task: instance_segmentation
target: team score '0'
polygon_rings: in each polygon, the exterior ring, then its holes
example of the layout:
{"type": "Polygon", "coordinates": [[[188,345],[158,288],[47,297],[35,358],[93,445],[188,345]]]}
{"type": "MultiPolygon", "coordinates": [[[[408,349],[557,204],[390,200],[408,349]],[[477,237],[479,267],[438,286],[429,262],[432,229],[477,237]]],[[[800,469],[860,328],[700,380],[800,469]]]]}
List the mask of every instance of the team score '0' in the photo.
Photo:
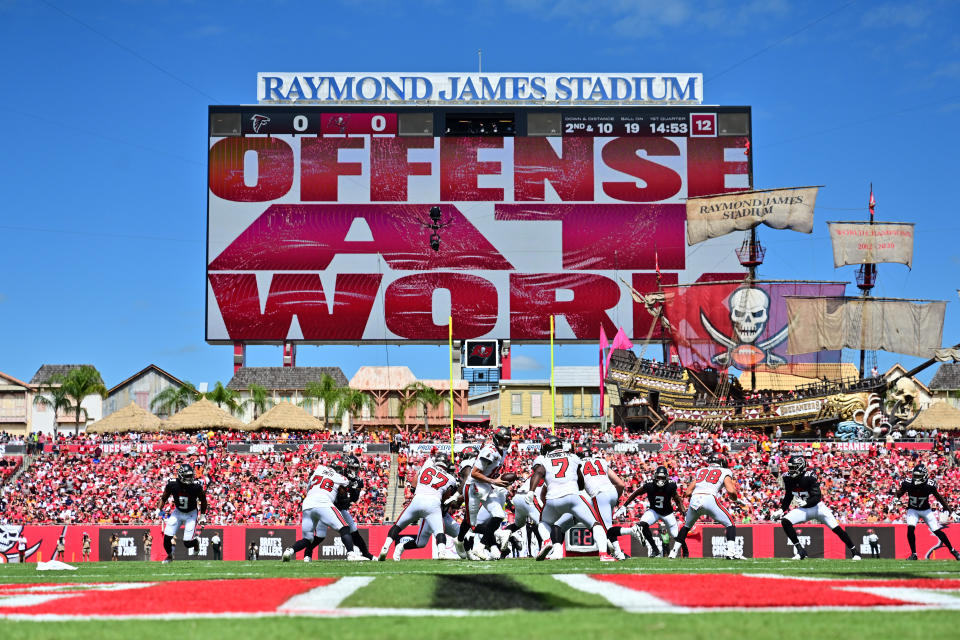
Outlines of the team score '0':
{"type": "Polygon", "coordinates": [[[555,474],[555,478],[564,478],[569,465],[567,458],[558,458],[550,460],[553,466],[560,468],[555,474]]]}
{"type": "Polygon", "coordinates": [[[445,474],[432,468],[429,467],[424,469],[419,478],[419,483],[425,485],[431,485],[435,479],[437,484],[432,484],[432,488],[439,489],[449,482],[451,481],[445,474]]]}

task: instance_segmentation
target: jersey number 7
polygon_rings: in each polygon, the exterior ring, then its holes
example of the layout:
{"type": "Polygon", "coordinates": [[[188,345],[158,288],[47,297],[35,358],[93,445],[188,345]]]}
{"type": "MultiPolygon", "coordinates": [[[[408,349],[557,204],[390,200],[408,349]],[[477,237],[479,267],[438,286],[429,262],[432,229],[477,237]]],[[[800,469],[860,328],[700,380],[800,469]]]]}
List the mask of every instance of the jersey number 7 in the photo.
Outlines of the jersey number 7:
{"type": "Polygon", "coordinates": [[[564,478],[569,465],[568,459],[564,458],[551,459],[552,465],[560,469],[555,474],[555,478],[564,478]]]}

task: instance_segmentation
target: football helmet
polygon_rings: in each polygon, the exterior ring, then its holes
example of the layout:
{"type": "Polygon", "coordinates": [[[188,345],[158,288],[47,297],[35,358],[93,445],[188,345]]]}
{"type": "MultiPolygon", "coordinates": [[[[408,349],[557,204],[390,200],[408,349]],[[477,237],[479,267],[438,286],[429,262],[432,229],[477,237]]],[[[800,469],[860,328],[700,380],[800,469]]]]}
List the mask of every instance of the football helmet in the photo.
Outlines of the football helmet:
{"type": "Polygon", "coordinates": [[[541,447],[541,454],[546,454],[553,451],[563,449],[563,443],[561,439],[554,435],[548,435],[543,441],[541,447]]]}
{"type": "Polygon", "coordinates": [[[453,475],[454,471],[454,466],[449,456],[438,455],[435,459],[436,465],[442,470],[453,475]]]}
{"type": "Polygon", "coordinates": [[[348,470],[347,465],[344,461],[340,460],[335,460],[329,464],[329,468],[333,471],[345,477],[348,477],[348,470]]]}
{"type": "Polygon", "coordinates": [[[499,427],[494,433],[492,438],[494,443],[498,448],[503,449],[509,446],[512,440],[509,428],[505,427],[499,427]]]}
{"type": "Polygon", "coordinates": [[[478,450],[474,447],[466,447],[460,451],[460,461],[469,460],[467,459],[475,458],[478,454],[478,450]]]}
{"type": "Polygon", "coordinates": [[[787,464],[788,468],[788,474],[794,476],[798,476],[806,470],[807,464],[805,457],[796,453],[790,457],[787,464]]]}
{"type": "Polygon", "coordinates": [[[346,466],[348,470],[354,473],[358,473],[362,466],[359,458],[355,455],[350,454],[346,459],[346,466]]]}
{"type": "Polygon", "coordinates": [[[657,486],[662,487],[666,485],[669,480],[669,476],[667,468],[664,466],[658,466],[654,474],[654,481],[657,486]]]}
{"type": "Polygon", "coordinates": [[[720,455],[716,454],[711,454],[707,459],[707,465],[715,465],[723,467],[726,467],[726,463],[720,455]]]}
{"type": "Polygon", "coordinates": [[[178,469],[177,476],[178,481],[183,484],[192,484],[195,480],[195,473],[193,467],[187,463],[182,463],[178,469]]]}
{"type": "Polygon", "coordinates": [[[927,469],[923,463],[918,463],[914,468],[912,474],[914,484],[924,484],[928,479],[928,473],[927,469]]]}

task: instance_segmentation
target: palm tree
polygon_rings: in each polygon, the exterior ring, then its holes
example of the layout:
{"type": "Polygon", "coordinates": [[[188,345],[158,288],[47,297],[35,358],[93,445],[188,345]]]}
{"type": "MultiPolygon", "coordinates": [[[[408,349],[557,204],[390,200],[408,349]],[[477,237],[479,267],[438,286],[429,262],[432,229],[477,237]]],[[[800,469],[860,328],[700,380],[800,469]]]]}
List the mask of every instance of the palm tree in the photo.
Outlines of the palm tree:
{"type": "Polygon", "coordinates": [[[72,404],[66,392],[58,381],[62,376],[58,375],[53,376],[46,384],[41,385],[38,389],[38,394],[34,398],[34,404],[39,407],[52,409],[54,414],[53,420],[54,434],[56,436],[58,429],[57,413],[60,411],[66,411],[72,408],[72,404]]]}
{"type": "Polygon", "coordinates": [[[249,385],[250,398],[242,402],[243,407],[251,406],[253,409],[253,420],[255,420],[263,413],[267,411],[267,404],[271,402],[271,395],[267,389],[255,383],[249,385]]]}
{"type": "Polygon", "coordinates": [[[186,381],[180,386],[170,386],[158,393],[151,402],[150,406],[153,411],[159,414],[172,415],[191,404],[202,396],[192,383],[186,381]]]}
{"type": "Polygon", "coordinates": [[[61,387],[72,401],[70,408],[75,414],[75,423],[79,430],[80,414],[84,414],[85,420],[88,416],[86,409],[80,405],[86,396],[98,395],[105,399],[107,395],[107,389],[104,384],[101,375],[96,368],[90,365],[83,365],[77,368],[72,369],[64,376],[60,377],[61,387]]]}
{"type": "Polygon", "coordinates": [[[376,404],[372,396],[358,389],[344,388],[342,396],[340,400],[340,405],[352,418],[361,415],[364,409],[368,409],[372,415],[376,408],[376,404]]]}
{"type": "Polygon", "coordinates": [[[324,426],[329,429],[329,419],[331,414],[335,415],[342,405],[345,389],[338,386],[337,382],[328,374],[324,373],[321,377],[319,382],[311,382],[307,384],[303,393],[304,399],[300,406],[311,405],[316,401],[323,402],[324,426]]]}
{"type": "Polygon", "coordinates": [[[216,403],[218,407],[222,409],[226,404],[226,409],[232,414],[236,413],[240,410],[239,395],[236,391],[224,387],[222,383],[218,381],[215,386],[214,389],[204,394],[204,397],[212,402],[216,403]]]}
{"type": "Polygon", "coordinates": [[[443,403],[444,399],[435,389],[424,384],[423,382],[418,381],[406,385],[403,390],[408,393],[408,405],[419,404],[423,407],[424,417],[424,425],[425,431],[429,431],[428,415],[430,409],[443,403]]]}

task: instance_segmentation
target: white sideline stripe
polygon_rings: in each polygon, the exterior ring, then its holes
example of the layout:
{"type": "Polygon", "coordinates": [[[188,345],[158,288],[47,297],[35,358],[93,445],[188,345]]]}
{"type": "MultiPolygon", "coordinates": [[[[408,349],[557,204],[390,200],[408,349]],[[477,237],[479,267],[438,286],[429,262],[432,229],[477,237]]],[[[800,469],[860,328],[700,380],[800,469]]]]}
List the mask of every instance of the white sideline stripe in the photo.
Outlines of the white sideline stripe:
{"type": "Polygon", "coordinates": [[[960,598],[949,594],[930,589],[906,587],[882,587],[844,586],[836,589],[854,592],[863,592],[878,596],[917,604],[936,605],[940,608],[960,608],[960,598]]]}
{"type": "Polygon", "coordinates": [[[344,608],[329,611],[299,612],[292,614],[284,614],[268,612],[244,613],[240,612],[226,613],[188,613],[124,615],[22,614],[0,614],[0,620],[36,622],[80,621],[95,620],[111,621],[128,620],[158,620],[163,621],[193,619],[241,619],[307,617],[323,618],[366,617],[420,617],[427,616],[450,617],[462,617],[487,616],[511,613],[524,613],[519,610],[489,611],[480,611],[453,609],[355,608],[344,608]]]}
{"type": "Polygon", "coordinates": [[[577,590],[601,596],[614,605],[628,612],[635,613],[653,613],[657,612],[674,613],[680,613],[689,612],[687,608],[675,605],[655,597],[645,592],[632,589],[608,582],[597,580],[582,574],[554,574],[554,578],[577,590]]]}
{"type": "Polygon", "coordinates": [[[330,611],[338,608],[343,601],[359,589],[373,583],[374,577],[343,577],[332,584],[316,587],[307,592],[296,595],[280,605],[277,610],[280,613],[298,613],[302,611],[330,611]]]}

